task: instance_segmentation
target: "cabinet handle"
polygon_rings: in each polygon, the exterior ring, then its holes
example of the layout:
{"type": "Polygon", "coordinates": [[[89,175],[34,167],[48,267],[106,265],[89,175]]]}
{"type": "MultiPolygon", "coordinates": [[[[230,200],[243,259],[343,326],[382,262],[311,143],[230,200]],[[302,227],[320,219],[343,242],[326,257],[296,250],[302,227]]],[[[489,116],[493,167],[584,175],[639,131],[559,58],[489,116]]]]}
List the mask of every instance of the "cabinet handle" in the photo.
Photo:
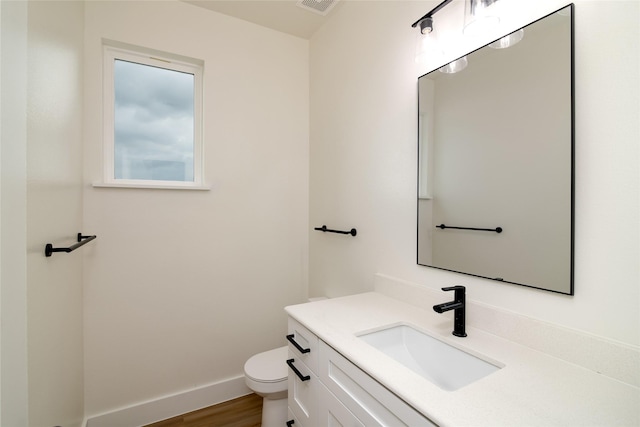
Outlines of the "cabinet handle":
{"type": "Polygon", "coordinates": [[[295,421],[294,420],[290,420],[286,422],[286,426],[289,427],[291,427],[294,423],[295,425],[295,421]]]}
{"type": "Polygon", "coordinates": [[[288,365],[299,378],[301,381],[305,381],[310,380],[310,376],[309,375],[305,376],[293,365],[294,359],[288,359],[286,362],[288,365]]]}
{"type": "Polygon", "coordinates": [[[300,346],[294,339],[294,334],[291,334],[286,336],[287,340],[292,344],[293,344],[296,349],[297,349],[302,353],[308,353],[312,350],[310,348],[306,348],[306,349],[300,346]]]}

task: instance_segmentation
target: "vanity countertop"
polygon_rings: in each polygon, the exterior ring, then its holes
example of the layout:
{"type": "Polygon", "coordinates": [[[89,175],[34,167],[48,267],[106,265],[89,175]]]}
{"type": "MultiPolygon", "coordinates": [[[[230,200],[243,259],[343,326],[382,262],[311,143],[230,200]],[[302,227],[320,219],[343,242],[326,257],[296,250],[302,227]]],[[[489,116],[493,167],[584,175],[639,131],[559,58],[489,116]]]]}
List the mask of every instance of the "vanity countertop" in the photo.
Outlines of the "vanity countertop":
{"type": "Polygon", "coordinates": [[[563,360],[532,349],[478,329],[467,327],[467,338],[458,338],[451,335],[453,324],[451,317],[433,312],[430,307],[420,308],[375,292],[361,294],[286,307],[287,313],[410,405],[440,426],[640,426],[640,389],[563,360]],[[356,337],[362,333],[400,323],[408,324],[423,330],[440,339],[504,365],[501,369],[473,383],[454,391],[445,391],[356,337]]]}

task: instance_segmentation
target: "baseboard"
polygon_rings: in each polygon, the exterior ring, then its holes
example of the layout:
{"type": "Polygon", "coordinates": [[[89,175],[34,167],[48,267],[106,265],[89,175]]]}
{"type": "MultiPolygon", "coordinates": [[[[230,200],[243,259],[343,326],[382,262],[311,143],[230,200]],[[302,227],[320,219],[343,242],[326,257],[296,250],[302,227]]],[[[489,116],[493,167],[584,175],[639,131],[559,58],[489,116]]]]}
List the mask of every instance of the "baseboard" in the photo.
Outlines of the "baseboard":
{"type": "Polygon", "coordinates": [[[239,376],[194,389],[148,401],[89,418],[84,423],[84,427],[131,427],[142,426],[220,403],[249,394],[251,390],[245,385],[244,376],[239,376]]]}

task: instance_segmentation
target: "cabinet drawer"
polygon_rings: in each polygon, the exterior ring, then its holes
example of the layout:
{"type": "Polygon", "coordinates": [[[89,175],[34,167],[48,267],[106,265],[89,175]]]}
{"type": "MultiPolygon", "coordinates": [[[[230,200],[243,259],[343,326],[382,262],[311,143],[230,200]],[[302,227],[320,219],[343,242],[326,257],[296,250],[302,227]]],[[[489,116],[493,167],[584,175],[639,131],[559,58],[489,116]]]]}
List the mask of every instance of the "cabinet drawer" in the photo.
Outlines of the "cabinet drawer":
{"type": "Polygon", "coordinates": [[[288,327],[287,338],[290,351],[296,359],[302,361],[316,376],[318,372],[318,339],[316,335],[312,333],[298,322],[290,317],[288,320],[288,327]]]}
{"type": "Polygon", "coordinates": [[[413,427],[426,426],[437,426],[384,387],[325,343],[320,341],[319,364],[320,368],[319,377],[323,384],[367,427],[380,426],[409,426],[413,427]]]}
{"type": "Polygon", "coordinates": [[[289,349],[289,356],[287,360],[288,366],[288,406],[295,418],[301,425],[313,427],[315,411],[317,406],[317,394],[316,390],[319,382],[318,378],[300,359],[294,350],[289,349]]]}

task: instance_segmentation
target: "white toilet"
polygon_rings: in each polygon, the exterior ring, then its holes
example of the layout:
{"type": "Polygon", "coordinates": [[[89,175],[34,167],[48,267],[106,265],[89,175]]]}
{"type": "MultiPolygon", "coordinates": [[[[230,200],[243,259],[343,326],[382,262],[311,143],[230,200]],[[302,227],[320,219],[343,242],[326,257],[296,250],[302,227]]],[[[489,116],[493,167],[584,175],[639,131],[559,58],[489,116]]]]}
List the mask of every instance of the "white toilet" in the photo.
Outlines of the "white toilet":
{"type": "Polygon", "coordinates": [[[287,407],[287,376],[288,374],[286,362],[289,347],[285,346],[257,354],[248,359],[244,366],[245,381],[247,386],[257,394],[263,397],[262,420],[262,427],[281,427],[286,425],[288,412],[287,407]]]}

